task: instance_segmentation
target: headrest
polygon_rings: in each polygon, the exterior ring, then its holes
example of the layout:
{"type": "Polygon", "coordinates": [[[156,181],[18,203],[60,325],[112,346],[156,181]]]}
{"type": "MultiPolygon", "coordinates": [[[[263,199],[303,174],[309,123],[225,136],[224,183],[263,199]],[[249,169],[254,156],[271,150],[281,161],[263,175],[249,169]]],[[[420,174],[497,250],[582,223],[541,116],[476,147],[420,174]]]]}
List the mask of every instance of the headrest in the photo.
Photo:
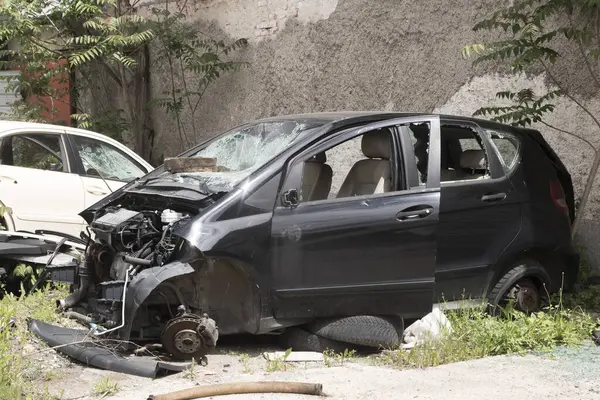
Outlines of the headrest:
{"type": "Polygon", "coordinates": [[[475,170],[486,169],[487,165],[484,152],[483,150],[466,150],[461,153],[460,160],[460,165],[462,168],[475,170]]]}
{"type": "Polygon", "coordinates": [[[320,163],[322,164],[326,163],[327,159],[326,158],[326,154],[324,151],[313,156],[309,159],[308,158],[308,162],[320,163]]]}
{"type": "Polygon", "coordinates": [[[363,135],[361,145],[362,151],[365,156],[369,158],[374,158],[391,159],[391,147],[392,149],[390,131],[386,129],[387,130],[379,130],[368,132],[363,135]]]}

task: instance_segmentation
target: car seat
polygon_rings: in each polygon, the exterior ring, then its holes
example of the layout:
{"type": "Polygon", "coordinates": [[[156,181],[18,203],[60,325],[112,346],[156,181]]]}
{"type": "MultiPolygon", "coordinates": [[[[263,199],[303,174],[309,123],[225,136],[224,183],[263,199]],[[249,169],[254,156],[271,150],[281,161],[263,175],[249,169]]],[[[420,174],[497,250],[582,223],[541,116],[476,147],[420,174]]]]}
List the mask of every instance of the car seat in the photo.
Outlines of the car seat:
{"type": "Polygon", "coordinates": [[[327,199],[332,183],[332,168],[326,164],[326,156],[325,152],[321,152],[305,162],[304,165],[302,181],[302,191],[303,201],[311,201],[327,199]]]}
{"type": "Polygon", "coordinates": [[[391,188],[392,177],[391,170],[391,160],[392,145],[390,131],[386,129],[368,132],[362,136],[361,147],[362,152],[367,159],[359,160],[353,165],[341,186],[336,198],[375,194],[389,192],[391,188]]]}

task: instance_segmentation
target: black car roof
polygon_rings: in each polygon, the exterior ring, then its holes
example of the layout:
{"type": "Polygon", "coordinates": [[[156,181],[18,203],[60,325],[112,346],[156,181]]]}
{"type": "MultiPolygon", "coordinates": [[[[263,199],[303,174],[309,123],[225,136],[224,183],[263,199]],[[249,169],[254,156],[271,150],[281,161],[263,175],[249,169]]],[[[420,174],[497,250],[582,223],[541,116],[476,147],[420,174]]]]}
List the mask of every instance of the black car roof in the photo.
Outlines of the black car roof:
{"type": "Polygon", "coordinates": [[[331,123],[335,123],[337,128],[342,128],[346,126],[364,122],[373,122],[384,121],[388,119],[400,118],[404,118],[435,115],[443,119],[449,119],[475,123],[483,127],[490,129],[502,129],[514,132],[520,132],[535,131],[529,128],[517,127],[485,119],[455,115],[432,113],[402,112],[366,111],[336,111],[334,112],[322,112],[295,114],[276,116],[260,119],[254,122],[265,121],[277,121],[296,120],[301,119],[307,121],[313,120],[314,122],[331,123]]]}

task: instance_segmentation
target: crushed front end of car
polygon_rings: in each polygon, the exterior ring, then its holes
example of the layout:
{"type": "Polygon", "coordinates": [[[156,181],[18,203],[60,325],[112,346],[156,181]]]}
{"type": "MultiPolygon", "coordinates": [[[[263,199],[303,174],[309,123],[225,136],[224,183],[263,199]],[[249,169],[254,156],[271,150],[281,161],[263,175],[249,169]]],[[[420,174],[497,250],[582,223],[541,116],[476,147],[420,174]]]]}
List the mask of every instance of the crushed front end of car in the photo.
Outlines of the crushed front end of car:
{"type": "MultiPolygon", "coordinates": [[[[61,310],[87,317],[79,319],[89,323],[93,335],[97,337],[115,337],[126,342],[160,342],[166,352],[176,359],[199,359],[217,344],[218,330],[215,322],[195,300],[198,296],[195,277],[198,271],[191,264],[178,260],[184,240],[174,234],[177,228],[188,223],[203,207],[191,208],[161,205],[159,198],[126,192],[119,200],[117,205],[110,204],[96,212],[90,224],[90,238],[80,264],[75,266],[49,266],[53,280],[72,284],[72,290],[69,296],[56,302],[61,310]]],[[[202,196],[201,203],[206,207],[215,201],[209,196],[202,196]]]]}

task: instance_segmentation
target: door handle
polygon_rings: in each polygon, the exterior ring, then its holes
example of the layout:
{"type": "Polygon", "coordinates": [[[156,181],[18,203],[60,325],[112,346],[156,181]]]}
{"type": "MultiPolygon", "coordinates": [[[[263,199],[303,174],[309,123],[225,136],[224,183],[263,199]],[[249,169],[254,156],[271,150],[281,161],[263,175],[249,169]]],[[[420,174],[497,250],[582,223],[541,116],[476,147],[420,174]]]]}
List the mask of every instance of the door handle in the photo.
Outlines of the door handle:
{"type": "Polygon", "coordinates": [[[94,188],[86,188],[87,192],[91,194],[98,195],[103,195],[103,196],[107,194],[107,192],[100,189],[94,188]]]}
{"type": "Polygon", "coordinates": [[[427,217],[433,213],[433,207],[426,205],[421,205],[417,206],[410,207],[396,214],[396,219],[400,221],[413,220],[427,217]]]}
{"type": "Polygon", "coordinates": [[[17,181],[14,179],[10,177],[6,176],[0,176],[0,182],[12,183],[17,184],[17,181]]]}
{"type": "Polygon", "coordinates": [[[504,192],[500,193],[499,193],[484,195],[481,198],[481,200],[485,202],[492,202],[504,200],[507,196],[506,193],[502,193],[504,192]]]}

